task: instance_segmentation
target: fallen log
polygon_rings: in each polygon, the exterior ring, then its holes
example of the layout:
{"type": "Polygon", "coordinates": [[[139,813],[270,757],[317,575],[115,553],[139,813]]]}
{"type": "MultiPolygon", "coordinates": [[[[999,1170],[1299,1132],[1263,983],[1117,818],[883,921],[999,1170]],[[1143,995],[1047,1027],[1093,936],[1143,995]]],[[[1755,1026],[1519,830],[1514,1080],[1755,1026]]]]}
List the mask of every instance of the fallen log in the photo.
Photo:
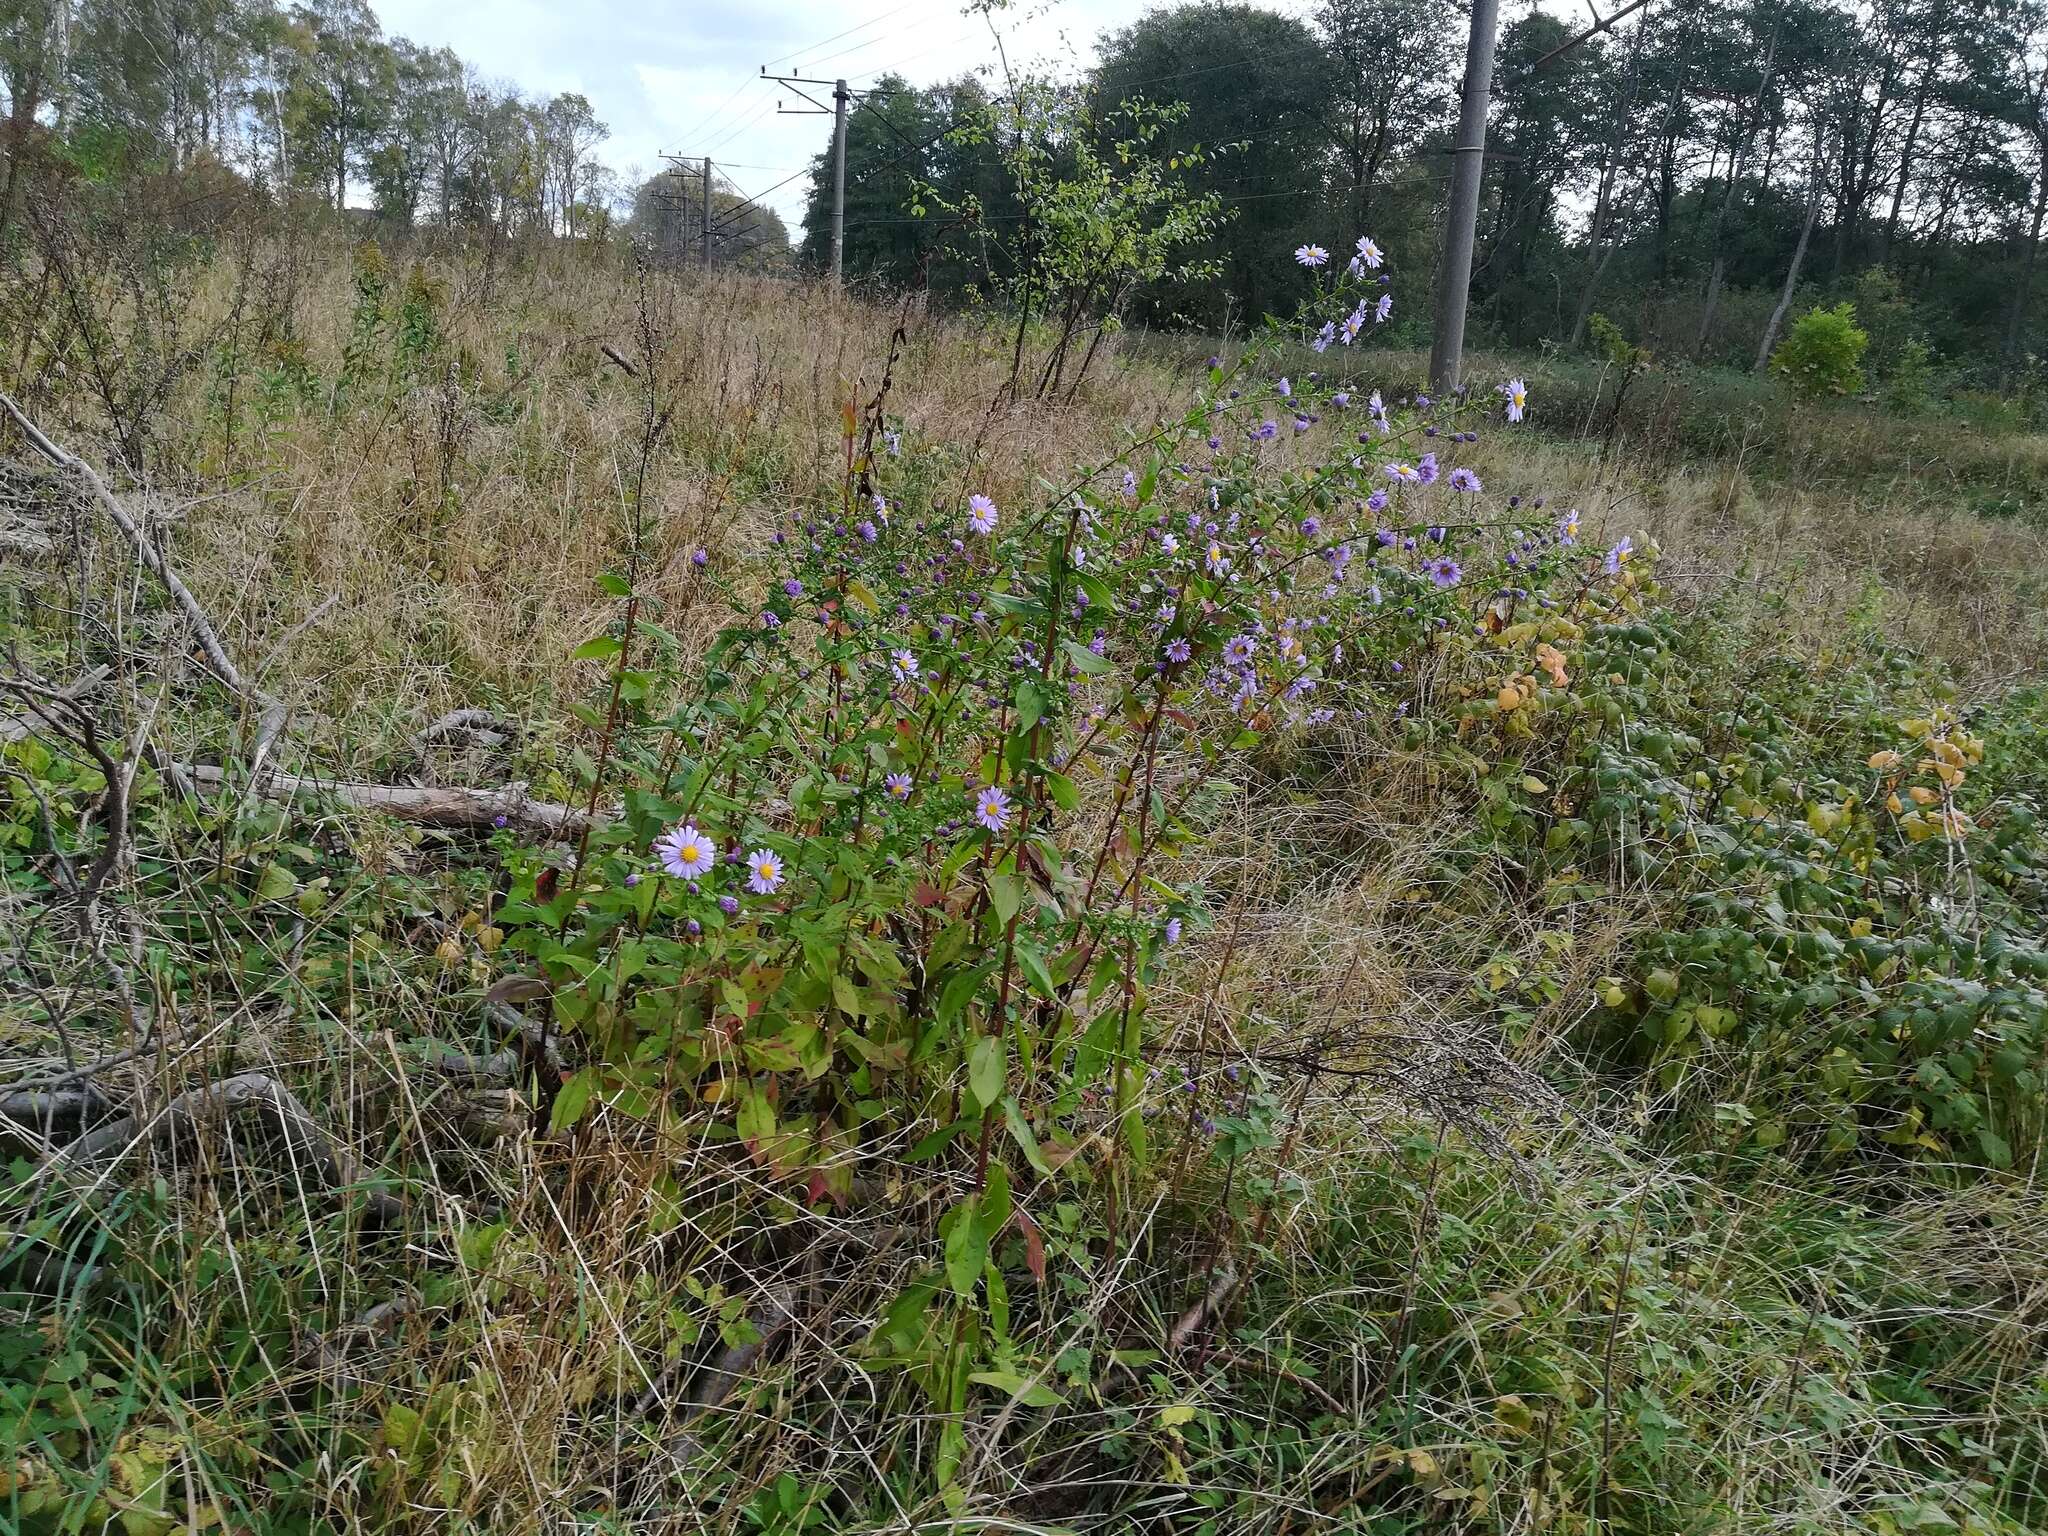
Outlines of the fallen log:
{"type": "MultiPolygon", "coordinates": [[[[150,1143],[192,1135],[205,1126],[218,1124],[240,1111],[257,1110],[272,1122],[293,1152],[324,1189],[343,1188],[356,1180],[353,1158],[341,1145],[329,1137],[294,1093],[268,1074],[248,1070],[180,1093],[153,1115],[129,1114],[86,1133],[45,1166],[45,1173],[104,1172],[150,1143]]],[[[368,1195],[370,1217],[380,1225],[401,1214],[400,1202],[389,1195],[375,1190],[368,1195]]]]}
{"type": "MultiPolygon", "coordinates": [[[[257,793],[272,800],[327,800],[359,809],[372,810],[413,824],[455,830],[486,830],[499,825],[514,826],[559,840],[574,839],[603,821],[567,805],[529,799],[522,784],[514,784],[500,790],[382,785],[277,773],[262,778],[253,785],[257,793]]],[[[230,786],[230,776],[223,768],[193,764],[182,770],[200,791],[218,791],[230,786]]]]}

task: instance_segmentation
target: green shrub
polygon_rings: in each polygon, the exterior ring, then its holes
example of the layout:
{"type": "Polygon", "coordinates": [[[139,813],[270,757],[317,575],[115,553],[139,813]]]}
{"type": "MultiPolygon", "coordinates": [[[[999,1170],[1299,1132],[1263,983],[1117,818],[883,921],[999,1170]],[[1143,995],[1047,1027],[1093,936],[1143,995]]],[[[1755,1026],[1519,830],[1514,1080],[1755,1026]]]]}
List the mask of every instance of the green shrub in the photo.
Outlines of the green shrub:
{"type": "Polygon", "coordinates": [[[1909,338],[1901,345],[1884,382],[1884,400],[1889,409],[1905,414],[1915,414],[1926,409],[1930,401],[1930,391],[1933,374],[1932,354],[1925,342],[1917,338],[1909,338]]]}
{"type": "Polygon", "coordinates": [[[1831,308],[1817,307],[1799,318],[1773,354],[1772,369],[1808,398],[1858,394],[1864,386],[1861,362],[1870,340],[1866,332],[1856,324],[1854,304],[1846,301],[1831,308]]]}

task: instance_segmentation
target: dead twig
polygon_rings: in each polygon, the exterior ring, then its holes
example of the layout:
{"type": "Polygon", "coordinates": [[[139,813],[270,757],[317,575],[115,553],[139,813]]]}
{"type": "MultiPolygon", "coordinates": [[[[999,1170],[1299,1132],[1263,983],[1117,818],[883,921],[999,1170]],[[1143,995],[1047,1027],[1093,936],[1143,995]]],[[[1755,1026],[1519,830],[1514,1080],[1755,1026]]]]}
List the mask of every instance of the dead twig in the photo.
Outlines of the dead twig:
{"type": "Polygon", "coordinates": [[[410,744],[414,755],[423,756],[431,746],[444,739],[456,736],[465,736],[484,746],[501,746],[514,732],[514,728],[488,710],[479,708],[463,708],[450,711],[436,719],[413,737],[410,744]]]}
{"type": "Polygon", "coordinates": [[[0,392],[0,408],[11,418],[31,447],[61,470],[75,477],[109,516],[151,572],[159,579],[189,624],[210,668],[221,682],[257,710],[257,725],[246,757],[253,772],[259,769],[287,720],[285,704],[261,690],[242,674],[228,655],[208,614],[117,496],[90,465],[49,438],[7,393],[0,392]]]}
{"type": "Polygon", "coordinates": [[[1187,1310],[1176,1323],[1169,1336],[1169,1352],[1179,1353],[1209,1321],[1220,1314],[1238,1288],[1239,1275],[1234,1262],[1226,1259],[1215,1269],[1203,1298],[1187,1310]]]}
{"type": "MultiPolygon", "coordinates": [[[[112,675],[112,667],[101,664],[59,689],[54,690],[51,701],[61,705],[78,703],[102,686],[112,675]]],[[[41,713],[30,701],[28,716],[14,715],[0,716],[0,744],[10,744],[24,739],[39,728],[35,717],[41,713]]]]}
{"type": "MultiPolygon", "coordinates": [[[[249,1070],[189,1090],[171,1099],[155,1115],[129,1114],[85,1134],[69,1145],[45,1171],[64,1174],[89,1171],[104,1175],[146,1145],[191,1136],[208,1126],[220,1124],[239,1112],[257,1110],[273,1123],[295,1155],[308,1166],[324,1189],[344,1188],[356,1181],[353,1157],[320,1127],[301,1100],[273,1076],[249,1070]]],[[[399,1202],[384,1192],[370,1192],[369,1203],[373,1219],[384,1221],[399,1214],[399,1202]]]]}

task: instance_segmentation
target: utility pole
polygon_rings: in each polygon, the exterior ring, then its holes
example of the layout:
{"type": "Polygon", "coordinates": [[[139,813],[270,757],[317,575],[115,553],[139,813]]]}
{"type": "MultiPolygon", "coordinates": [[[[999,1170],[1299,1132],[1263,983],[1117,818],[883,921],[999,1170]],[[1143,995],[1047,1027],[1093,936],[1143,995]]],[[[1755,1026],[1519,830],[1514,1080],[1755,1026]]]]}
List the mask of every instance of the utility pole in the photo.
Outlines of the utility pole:
{"type": "MultiPolygon", "coordinates": [[[[1443,250],[1437,293],[1429,376],[1432,393],[1447,394],[1458,387],[1485,153],[1485,141],[1497,27],[1498,0],[1474,0],[1443,250]]],[[[1515,86],[1653,1],[1630,0],[1604,17],[1594,10],[1594,25],[1550,50],[1507,83],[1515,86]]]]}
{"type": "Polygon", "coordinates": [[[846,124],[849,95],[845,79],[836,80],[834,89],[833,170],[833,205],[830,250],[830,277],[835,288],[841,284],[844,246],[844,216],[846,169],[846,124]]]}
{"type": "Polygon", "coordinates": [[[707,273],[711,264],[712,194],[712,159],[707,155],[703,159],[702,178],[700,253],[700,264],[707,273]]]}
{"type": "Polygon", "coordinates": [[[1458,387],[1484,163],[1484,152],[1497,26],[1498,0],[1473,0],[1461,109],[1454,146],[1454,161],[1436,303],[1429,377],[1432,393],[1448,394],[1458,387]]]}
{"type": "Polygon", "coordinates": [[[829,279],[835,288],[841,285],[844,248],[844,215],[846,172],[846,129],[849,103],[857,93],[850,91],[844,78],[833,81],[832,108],[826,109],[820,99],[800,88],[807,85],[821,87],[828,82],[794,75],[771,75],[763,65],[760,77],[786,88],[813,105],[808,109],[788,109],[778,102],[778,113],[792,115],[822,115],[829,110],[834,117],[832,147],[832,183],[833,193],[828,262],[829,279]]]}

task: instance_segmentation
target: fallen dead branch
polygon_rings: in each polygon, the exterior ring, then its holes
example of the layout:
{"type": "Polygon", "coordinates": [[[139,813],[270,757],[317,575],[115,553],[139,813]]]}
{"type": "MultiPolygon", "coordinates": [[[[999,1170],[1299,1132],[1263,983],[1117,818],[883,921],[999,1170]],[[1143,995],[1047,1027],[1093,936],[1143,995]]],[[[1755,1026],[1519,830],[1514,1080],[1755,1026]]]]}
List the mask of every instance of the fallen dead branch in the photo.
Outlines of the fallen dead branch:
{"type": "Polygon", "coordinates": [[[228,655],[208,614],[118,497],[90,465],[49,438],[6,393],[0,391],[0,408],[11,418],[30,446],[61,470],[75,477],[109,516],[151,572],[159,579],[189,624],[211,671],[226,686],[257,710],[257,727],[246,756],[252,771],[259,769],[286,722],[286,706],[247,680],[228,655]]]}
{"type": "MultiPolygon", "coordinates": [[[[131,1113],[86,1133],[67,1147],[48,1169],[59,1174],[105,1173],[148,1144],[192,1136],[243,1111],[258,1110],[280,1132],[297,1161],[311,1172],[321,1188],[333,1190],[355,1182],[354,1160],[342,1146],[327,1135],[296,1095],[269,1074],[249,1070],[178,1094],[153,1115],[131,1113]]],[[[373,1190],[368,1196],[371,1219],[381,1222],[399,1214],[399,1201],[387,1194],[373,1190]]]]}
{"type": "Polygon", "coordinates": [[[478,745],[493,747],[504,744],[514,733],[514,728],[488,710],[479,708],[463,708],[450,711],[432,722],[412,738],[411,746],[415,755],[423,757],[431,746],[451,738],[463,737],[478,745]]]}
{"type": "MultiPolygon", "coordinates": [[[[258,793],[272,800],[326,800],[361,809],[372,810],[419,825],[455,830],[486,830],[500,825],[515,826],[559,840],[572,839],[603,821],[570,806],[528,799],[523,785],[514,784],[500,790],[377,785],[278,773],[263,778],[255,786],[258,793]]],[[[216,792],[228,786],[231,776],[218,766],[192,765],[181,769],[197,789],[216,792]]]]}
{"type": "MultiPolygon", "coordinates": [[[[766,1290],[747,1314],[755,1337],[745,1342],[726,1346],[694,1373],[675,1408],[678,1418],[675,1428],[685,1429],[694,1419],[722,1404],[745,1373],[795,1321],[795,1288],[778,1285],[766,1290]]],[[[636,1415],[645,1416],[661,1406],[678,1379],[691,1373],[686,1364],[667,1372],[643,1393],[633,1408],[636,1415]]]]}
{"type": "MultiPolygon", "coordinates": [[[[101,686],[112,676],[111,666],[99,665],[55,692],[49,702],[60,705],[77,704],[101,686]]],[[[36,717],[41,714],[34,699],[26,700],[27,715],[0,715],[0,744],[7,744],[22,740],[39,729],[36,717]]]]}
{"type": "Polygon", "coordinates": [[[1182,1315],[1170,1332],[1168,1347],[1170,1352],[1179,1353],[1210,1320],[1219,1315],[1238,1287],[1239,1277],[1235,1264],[1227,1259],[1212,1273],[1205,1296],[1182,1315]]]}

